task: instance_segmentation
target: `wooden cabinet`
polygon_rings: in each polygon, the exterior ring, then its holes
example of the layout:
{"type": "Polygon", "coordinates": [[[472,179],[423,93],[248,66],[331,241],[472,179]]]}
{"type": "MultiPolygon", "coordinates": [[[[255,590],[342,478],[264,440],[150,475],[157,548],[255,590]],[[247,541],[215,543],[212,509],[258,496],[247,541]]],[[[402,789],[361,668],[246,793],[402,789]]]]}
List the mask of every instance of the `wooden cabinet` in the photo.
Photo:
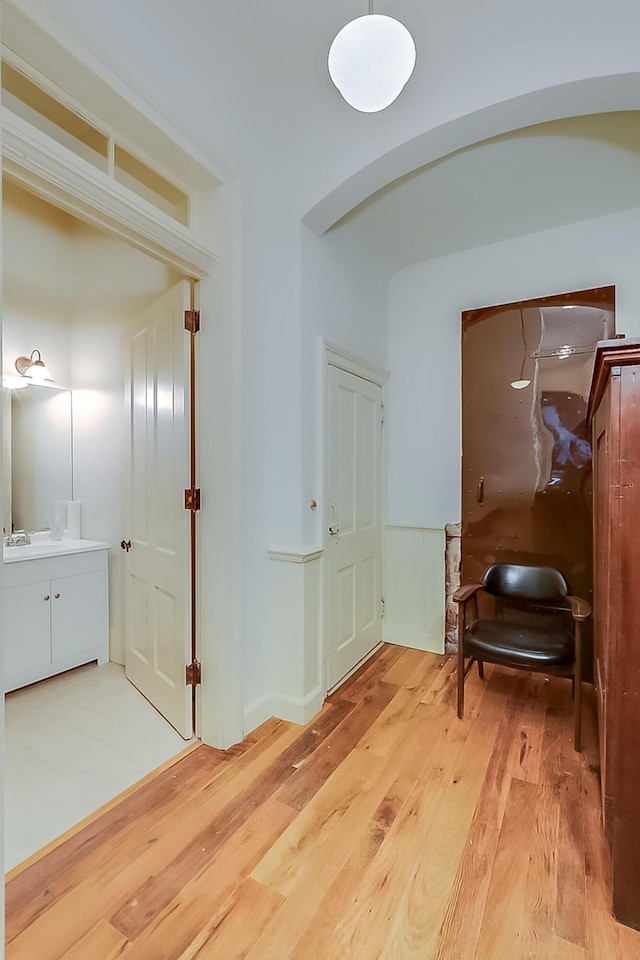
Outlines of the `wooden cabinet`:
{"type": "Polygon", "coordinates": [[[21,561],[4,565],[4,640],[5,690],[9,691],[93,660],[102,663],[108,661],[108,590],[107,547],[102,545],[97,549],[72,554],[21,561]]]}
{"type": "Polygon", "coordinates": [[[598,701],[604,829],[611,848],[613,913],[619,921],[640,929],[640,537],[637,530],[640,519],[640,340],[604,341],[597,346],[589,407],[593,449],[595,674],[598,701]]]}

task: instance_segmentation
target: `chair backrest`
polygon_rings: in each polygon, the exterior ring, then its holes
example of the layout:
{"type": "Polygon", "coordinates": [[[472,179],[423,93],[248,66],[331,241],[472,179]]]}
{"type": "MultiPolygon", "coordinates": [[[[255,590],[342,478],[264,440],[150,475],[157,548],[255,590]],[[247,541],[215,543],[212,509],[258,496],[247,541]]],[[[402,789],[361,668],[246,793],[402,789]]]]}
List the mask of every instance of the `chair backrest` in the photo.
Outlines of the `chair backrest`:
{"type": "Polygon", "coordinates": [[[494,596],[516,600],[546,602],[560,601],[568,595],[569,589],[567,582],[561,572],[551,567],[513,564],[494,564],[485,571],[483,577],[483,584],[486,591],[494,596]]]}

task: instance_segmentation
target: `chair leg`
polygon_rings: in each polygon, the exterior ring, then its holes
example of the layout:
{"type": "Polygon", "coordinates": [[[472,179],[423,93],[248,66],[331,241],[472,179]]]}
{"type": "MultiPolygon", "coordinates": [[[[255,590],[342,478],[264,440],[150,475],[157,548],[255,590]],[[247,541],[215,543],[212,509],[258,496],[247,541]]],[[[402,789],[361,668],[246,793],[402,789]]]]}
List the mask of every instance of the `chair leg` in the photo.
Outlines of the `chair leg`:
{"type": "Polygon", "coordinates": [[[484,668],[483,661],[479,660],[477,660],[478,674],[480,679],[484,681],[484,668]]]}
{"type": "Polygon", "coordinates": [[[465,627],[464,618],[464,605],[459,603],[458,622],[458,655],[457,678],[457,714],[459,719],[463,719],[464,715],[464,690],[465,672],[464,649],[464,631],[465,627]]]}
{"type": "Polygon", "coordinates": [[[460,651],[458,657],[457,682],[457,714],[459,719],[464,719],[464,692],[465,670],[464,655],[462,651],[460,651]]]}
{"type": "Polygon", "coordinates": [[[575,630],[575,648],[574,687],[575,694],[574,703],[574,748],[576,752],[581,752],[581,708],[582,694],[581,671],[581,640],[580,621],[576,621],[575,630]]]}
{"type": "Polygon", "coordinates": [[[575,712],[574,748],[576,752],[581,752],[581,682],[576,682],[576,692],[574,708],[575,712]]]}

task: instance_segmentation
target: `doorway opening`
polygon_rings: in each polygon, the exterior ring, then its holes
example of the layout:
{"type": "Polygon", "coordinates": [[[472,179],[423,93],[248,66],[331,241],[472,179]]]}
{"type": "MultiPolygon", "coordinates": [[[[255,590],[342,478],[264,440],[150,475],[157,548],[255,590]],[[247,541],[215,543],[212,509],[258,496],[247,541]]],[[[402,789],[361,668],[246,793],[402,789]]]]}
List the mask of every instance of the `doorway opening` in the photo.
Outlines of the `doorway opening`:
{"type": "MultiPolygon", "coordinates": [[[[587,401],[597,341],[615,336],[615,288],[610,286],[463,312],[462,317],[462,583],[478,582],[488,566],[494,563],[517,563],[556,567],[565,575],[573,593],[591,600],[593,591],[591,489],[591,449],[586,421],[587,401]]],[[[591,632],[587,623],[585,663],[590,663],[591,632]]]]}
{"type": "MultiPolygon", "coordinates": [[[[57,504],[80,504],[80,539],[104,546],[109,559],[108,663],[81,667],[29,687],[21,686],[19,671],[6,705],[7,763],[7,865],[12,867],[185,747],[184,726],[178,735],[124,677],[128,631],[148,640],[148,625],[140,620],[140,604],[131,604],[131,557],[119,544],[140,535],[141,519],[134,521],[132,489],[131,344],[139,340],[141,325],[153,326],[153,304],[162,304],[158,315],[166,321],[169,291],[187,286],[183,273],[110,234],[83,222],[6,180],[3,186],[3,373],[8,379],[16,358],[40,350],[56,385],[3,391],[4,426],[15,442],[3,449],[5,488],[13,494],[2,509],[5,532],[18,527],[41,534],[52,533],[57,504]],[[56,400],[54,412],[21,399],[39,391],[56,400]]],[[[158,359],[166,377],[154,394],[155,413],[160,407],[161,425],[148,404],[149,384],[133,402],[151,429],[164,434],[165,452],[170,458],[174,434],[185,434],[185,407],[175,387],[177,360],[169,356],[167,339],[160,334],[150,339],[149,357],[158,359]]],[[[146,463],[147,476],[165,481],[153,487],[154,502],[163,506],[172,487],[179,503],[188,484],[177,472],[167,477],[166,465],[146,463]]],[[[99,609],[90,606],[79,632],[99,633],[99,609]]],[[[168,518],[163,510],[165,542],[168,524],[189,530],[189,518],[183,503],[181,513],[168,518]]],[[[54,595],[46,589],[49,653],[54,642],[54,595]]],[[[180,543],[180,576],[189,584],[188,534],[180,543]]],[[[165,675],[169,631],[164,631],[161,657],[154,650],[154,661],[165,675]]],[[[172,597],[166,585],[162,592],[166,625],[172,597]]],[[[134,488],[139,499],[146,500],[140,475],[134,488]]],[[[26,570],[33,561],[20,560],[14,565],[26,570]]],[[[185,448],[184,476],[188,478],[189,463],[185,448]]],[[[185,660],[180,652],[183,687],[185,660]]]]}

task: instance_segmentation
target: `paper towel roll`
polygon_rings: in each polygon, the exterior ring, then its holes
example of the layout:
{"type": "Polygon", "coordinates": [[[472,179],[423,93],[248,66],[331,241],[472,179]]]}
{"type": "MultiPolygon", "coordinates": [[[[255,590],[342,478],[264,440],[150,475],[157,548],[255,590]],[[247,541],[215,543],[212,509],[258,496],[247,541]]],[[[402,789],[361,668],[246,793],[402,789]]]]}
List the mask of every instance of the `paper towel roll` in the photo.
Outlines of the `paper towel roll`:
{"type": "Polygon", "coordinates": [[[67,524],[66,535],[68,539],[81,539],[81,501],[67,501],[67,524]]]}

